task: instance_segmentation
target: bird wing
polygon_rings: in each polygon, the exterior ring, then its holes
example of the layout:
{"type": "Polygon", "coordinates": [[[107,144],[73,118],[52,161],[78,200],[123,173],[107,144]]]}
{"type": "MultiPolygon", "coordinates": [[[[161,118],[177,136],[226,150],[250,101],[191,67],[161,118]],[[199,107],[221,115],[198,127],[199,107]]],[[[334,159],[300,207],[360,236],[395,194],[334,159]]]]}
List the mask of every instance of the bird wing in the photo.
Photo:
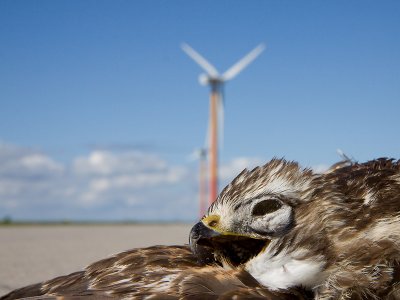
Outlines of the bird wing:
{"type": "Polygon", "coordinates": [[[187,246],[154,246],[147,248],[135,249],[118,254],[91,264],[83,271],[77,272],[64,276],[58,277],[48,281],[14,291],[0,299],[4,300],[25,298],[32,299],[54,299],[61,296],[64,300],[85,299],[142,299],[149,297],[156,299],[231,299],[235,296],[237,300],[244,299],[306,299],[302,291],[273,292],[264,288],[248,273],[242,269],[226,270],[217,265],[199,265],[187,246]]]}

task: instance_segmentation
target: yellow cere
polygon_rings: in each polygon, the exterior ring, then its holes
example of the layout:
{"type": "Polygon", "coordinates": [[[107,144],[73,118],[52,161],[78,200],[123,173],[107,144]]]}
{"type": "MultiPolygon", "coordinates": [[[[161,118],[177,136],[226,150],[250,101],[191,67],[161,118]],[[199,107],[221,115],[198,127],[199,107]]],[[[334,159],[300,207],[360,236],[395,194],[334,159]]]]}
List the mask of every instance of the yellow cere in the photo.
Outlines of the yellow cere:
{"type": "Polygon", "coordinates": [[[211,229],[215,231],[220,232],[220,226],[219,220],[220,222],[220,216],[216,215],[210,215],[202,219],[203,224],[211,229]]]}
{"type": "MultiPolygon", "coordinates": [[[[225,228],[221,227],[220,220],[220,216],[218,215],[209,215],[200,220],[205,226],[222,235],[239,236],[246,237],[254,239],[259,239],[264,240],[264,238],[247,234],[229,231],[225,228]]],[[[268,242],[267,245],[265,246],[268,246],[268,242]]]]}
{"type": "Polygon", "coordinates": [[[210,215],[206,217],[205,217],[201,220],[205,226],[222,235],[241,236],[248,236],[246,235],[245,235],[229,231],[228,232],[225,228],[221,227],[220,218],[220,216],[218,215],[210,215]]]}

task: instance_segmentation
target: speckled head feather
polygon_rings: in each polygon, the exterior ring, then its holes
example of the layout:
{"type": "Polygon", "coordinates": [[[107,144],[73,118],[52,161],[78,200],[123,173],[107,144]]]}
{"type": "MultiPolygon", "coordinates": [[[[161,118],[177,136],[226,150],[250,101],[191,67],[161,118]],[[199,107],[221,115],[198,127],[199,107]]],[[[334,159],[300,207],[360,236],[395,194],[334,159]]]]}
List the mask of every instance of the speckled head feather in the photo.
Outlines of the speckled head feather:
{"type": "Polygon", "coordinates": [[[312,177],[312,171],[309,169],[302,169],[297,162],[289,161],[274,158],[269,162],[262,166],[257,167],[252,170],[245,169],[229,184],[225,187],[216,200],[210,207],[208,213],[212,212],[213,208],[221,203],[224,205],[229,204],[233,206],[244,199],[255,197],[263,193],[280,194],[291,196],[295,193],[300,193],[307,189],[312,177]]]}

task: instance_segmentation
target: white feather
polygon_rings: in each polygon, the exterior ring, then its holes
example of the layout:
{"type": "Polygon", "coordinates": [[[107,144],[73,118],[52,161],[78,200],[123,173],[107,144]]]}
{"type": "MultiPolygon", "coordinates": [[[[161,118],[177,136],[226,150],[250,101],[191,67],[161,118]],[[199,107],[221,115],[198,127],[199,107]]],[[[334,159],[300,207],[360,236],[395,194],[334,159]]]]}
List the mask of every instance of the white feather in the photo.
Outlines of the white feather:
{"type": "Polygon", "coordinates": [[[280,252],[278,255],[274,256],[267,250],[249,261],[246,265],[246,270],[263,285],[273,290],[285,289],[296,286],[301,286],[309,288],[313,288],[319,284],[325,279],[321,276],[321,272],[325,263],[322,257],[315,257],[311,259],[301,259],[306,250],[299,249],[292,253],[280,252]]]}

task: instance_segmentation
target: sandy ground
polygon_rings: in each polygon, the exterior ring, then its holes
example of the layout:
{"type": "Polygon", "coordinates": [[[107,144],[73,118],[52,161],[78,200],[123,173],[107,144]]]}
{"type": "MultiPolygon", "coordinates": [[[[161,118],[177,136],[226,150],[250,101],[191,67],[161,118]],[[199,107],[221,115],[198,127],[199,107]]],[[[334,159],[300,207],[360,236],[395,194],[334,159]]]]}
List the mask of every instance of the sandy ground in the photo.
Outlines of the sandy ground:
{"type": "Polygon", "coordinates": [[[188,242],[188,234],[192,225],[166,225],[84,225],[52,226],[22,226],[0,227],[0,296],[16,288],[73,272],[81,269],[90,263],[110,255],[127,249],[165,244],[165,245],[184,244],[188,242]]]}

